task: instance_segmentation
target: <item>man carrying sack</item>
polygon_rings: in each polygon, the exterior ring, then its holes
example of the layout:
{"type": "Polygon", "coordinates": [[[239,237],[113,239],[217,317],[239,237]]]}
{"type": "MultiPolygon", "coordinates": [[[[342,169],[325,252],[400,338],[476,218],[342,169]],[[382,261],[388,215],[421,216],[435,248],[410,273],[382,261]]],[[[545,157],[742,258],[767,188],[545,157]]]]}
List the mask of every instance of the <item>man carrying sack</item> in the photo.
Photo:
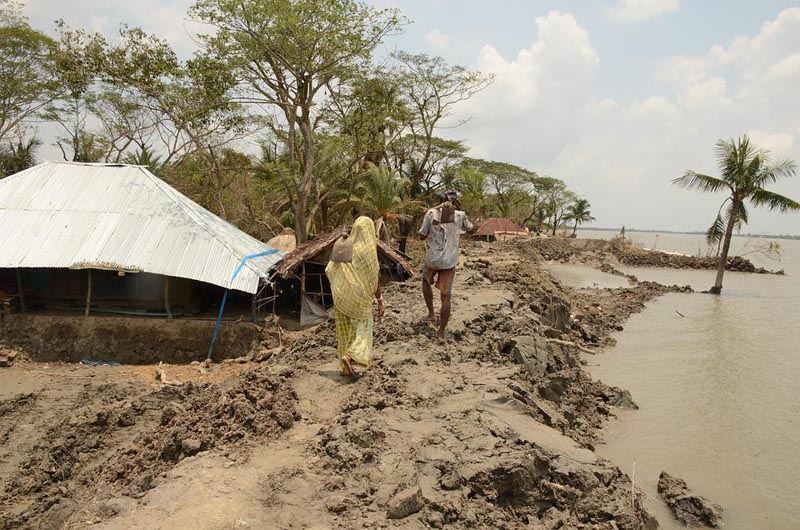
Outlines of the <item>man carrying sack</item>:
{"type": "Polygon", "coordinates": [[[428,210],[425,215],[419,234],[421,239],[429,241],[423,271],[423,293],[428,311],[426,321],[435,322],[432,287],[436,286],[441,295],[441,306],[438,335],[438,341],[443,343],[447,340],[445,334],[451,311],[451,297],[459,255],[459,242],[462,231],[472,232],[474,227],[460,207],[457,191],[448,190],[436,195],[442,202],[437,206],[428,210]]]}

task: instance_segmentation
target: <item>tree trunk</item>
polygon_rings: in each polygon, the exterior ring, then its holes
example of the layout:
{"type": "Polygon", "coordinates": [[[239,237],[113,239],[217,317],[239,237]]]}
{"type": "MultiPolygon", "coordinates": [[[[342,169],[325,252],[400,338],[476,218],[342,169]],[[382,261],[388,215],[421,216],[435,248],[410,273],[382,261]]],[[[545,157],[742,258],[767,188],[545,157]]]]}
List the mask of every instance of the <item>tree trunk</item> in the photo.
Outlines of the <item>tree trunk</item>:
{"type": "Polygon", "coordinates": [[[576,221],[573,228],[572,237],[576,237],[576,235],[578,224],[576,221]]]}
{"type": "Polygon", "coordinates": [[[301,165],[303,173],[302,181],[299,187],[296,205],[296,240],[298,244],[305,242],[308,236],[312,219],[308,215],[308,202],[311,196],[313,181],[313,172],[316,161],[316,147],[314,141],[314,133],[310,115],[310,101],[308,105],[301,106],[301,116],[298,124],[303,138],[302,163],[301,165]]]}
{"type": "Polygon", "coordinates": [[[739,209],[739,203],[734,201],[728,221],[721,253],[717,269],[715,284],[708,292],[712,294],[721,294],[724,274],[727,264],[727,260],[731,242],[732,235],[739,209]]]}
{"type": "Polygon", "coordinates": [[[295,235],[297,244],[304,243],[308,238],[308,234],[306,230],[306,218],[307,196],[302,189],[298,189],[298,194],[295,203],[295,235]]]}

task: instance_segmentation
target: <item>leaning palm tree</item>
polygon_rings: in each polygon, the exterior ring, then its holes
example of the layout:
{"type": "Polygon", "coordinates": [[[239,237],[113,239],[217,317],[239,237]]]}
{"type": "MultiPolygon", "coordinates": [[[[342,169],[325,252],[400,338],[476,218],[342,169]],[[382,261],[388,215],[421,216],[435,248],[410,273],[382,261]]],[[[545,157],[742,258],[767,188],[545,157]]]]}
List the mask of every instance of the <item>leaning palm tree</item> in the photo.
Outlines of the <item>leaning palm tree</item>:
{"type": "Polygon", "coordinates": [[[572,237],[576,236],[577,229],[579,225],[588,222],[594,221],[596,219],[591,215],[590,208],[590,202],[586,199],[582,198],[578,198],[568,207],[567,212],[566,219],[574,222],[572,237]]]}
{"type": "Polygon", "coordinates": [[[713,294],[720,294],[728,257],[733,230],[747,224],[749,215],[745,204],[748,200],[754,206],[763,206],[783,213],[800,211],[800,203],[780,194],[766,190],[764,186],[785,177],[793,177],[796,173],[796,162],[788,160],[783,160],[772,163],[768,151],[755,148],[746,134],[737,140],[719,140],[716,145],[716,158],[721,171],[721,177],[714,177],[689,170],[681,177],[673,179],[672,183],[686,189],[694,189],[705,192],[717,192],[722,191],[729,195],[720,206],[714,222],[707,232],[707,242],[711,245],[722,243],[715,283],[709,292],[713,294]]]}

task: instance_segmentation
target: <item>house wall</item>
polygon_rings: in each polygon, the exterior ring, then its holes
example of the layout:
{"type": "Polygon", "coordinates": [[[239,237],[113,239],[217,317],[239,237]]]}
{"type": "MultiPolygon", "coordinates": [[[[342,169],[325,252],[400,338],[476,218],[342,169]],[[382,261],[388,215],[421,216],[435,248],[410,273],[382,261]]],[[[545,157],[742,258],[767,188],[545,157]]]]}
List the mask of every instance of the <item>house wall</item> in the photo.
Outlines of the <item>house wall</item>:
{"type": "MultiPolygon", "coordinates": [[[[58,316],[35,314],[7,314],[0,324],[0,340],[23,352],[33,360],[49,362],[57,361],[70,362],[79,362],[84,359],[113,361],[132,364],[151,364],[159,362],[187,362],[204,359],[211,341],[215,323],[214,319],[200,320],[179,319],[175,320],[113,317],[58,316]]],[[[247,354],[257,342],[263,330],[259,325],[244,321],[225,321],[221,327],[218,341],[215,347],[215,359],[240,357],[247,354]]]]}
{"type": "MultiPolygon", "coordinates": [[[[91,273],[92,279],[91,308],[134,310],[163,313],[165,309],[164,297],[165,283],[169,282],[169,295],[170,307],[174,313],[191,315],[205,310],[211,305],[218,302],[222,295],[222,289],[202,282],[147,273],[127,273],[120,275],[115,271],[93,269],[91,273]]],[[[51,268],[20,269],[23,288],[28,308],[33,311],[42,309],[81,310],[85,307],[88,287],[88,271],[51,268]]],[[[16,269],[0,269],[0,289],[16,293],[16,269]]]]}

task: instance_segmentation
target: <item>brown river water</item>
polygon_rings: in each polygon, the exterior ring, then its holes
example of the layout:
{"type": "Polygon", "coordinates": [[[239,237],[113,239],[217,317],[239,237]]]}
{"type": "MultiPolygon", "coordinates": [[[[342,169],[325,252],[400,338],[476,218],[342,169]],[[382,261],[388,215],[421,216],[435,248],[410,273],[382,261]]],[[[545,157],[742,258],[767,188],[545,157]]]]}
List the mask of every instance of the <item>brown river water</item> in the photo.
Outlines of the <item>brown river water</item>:
{"type": "MultiPolygon", "coordinates": [[[[755,255],[747,256],[756,264],[771,269],[785,269],[785,276],[726,273],[722,297],[704,294],[669,294],[650,303],[645,311],[632,317],[617,336],[618,344],[598,357],[587,357],[593,377],[630,390],[641,410],[621,412],[607,425],[605,443],[596,451],[632,476],[647,495],[649,508],[666,530],[680,529],[656,494],[656,481],[662,469],[686,480],[695,491],[722,505],[728,530],[800,530],[800,279],[800,240],[776,240],[782,246],[780,263],[755,255]]],[[[669,284],[691,285],[698,291],[712,286],[715,272],[641,268],[622,268],[642,279],[669,284]]],[[[696,255],[703,244],[701,235],[660,234],[656,249],[696,255]]],[[[593,270],[581,279],[578,270],[562,269],[554,272],[567,283],[586,288],[603,281],[593,270]]],[[[627,233],[633,241],[651,249],[656,243],[655,233],[627,233]]],[[[764,241],[735,238],[731,248],[734,252],[764,241]]],[[[580,237],[613,238],[612,232],[582,231],[580,237]]],[[[609,286],[618,286],[618,278],[606,277],[609,286]]]]}

